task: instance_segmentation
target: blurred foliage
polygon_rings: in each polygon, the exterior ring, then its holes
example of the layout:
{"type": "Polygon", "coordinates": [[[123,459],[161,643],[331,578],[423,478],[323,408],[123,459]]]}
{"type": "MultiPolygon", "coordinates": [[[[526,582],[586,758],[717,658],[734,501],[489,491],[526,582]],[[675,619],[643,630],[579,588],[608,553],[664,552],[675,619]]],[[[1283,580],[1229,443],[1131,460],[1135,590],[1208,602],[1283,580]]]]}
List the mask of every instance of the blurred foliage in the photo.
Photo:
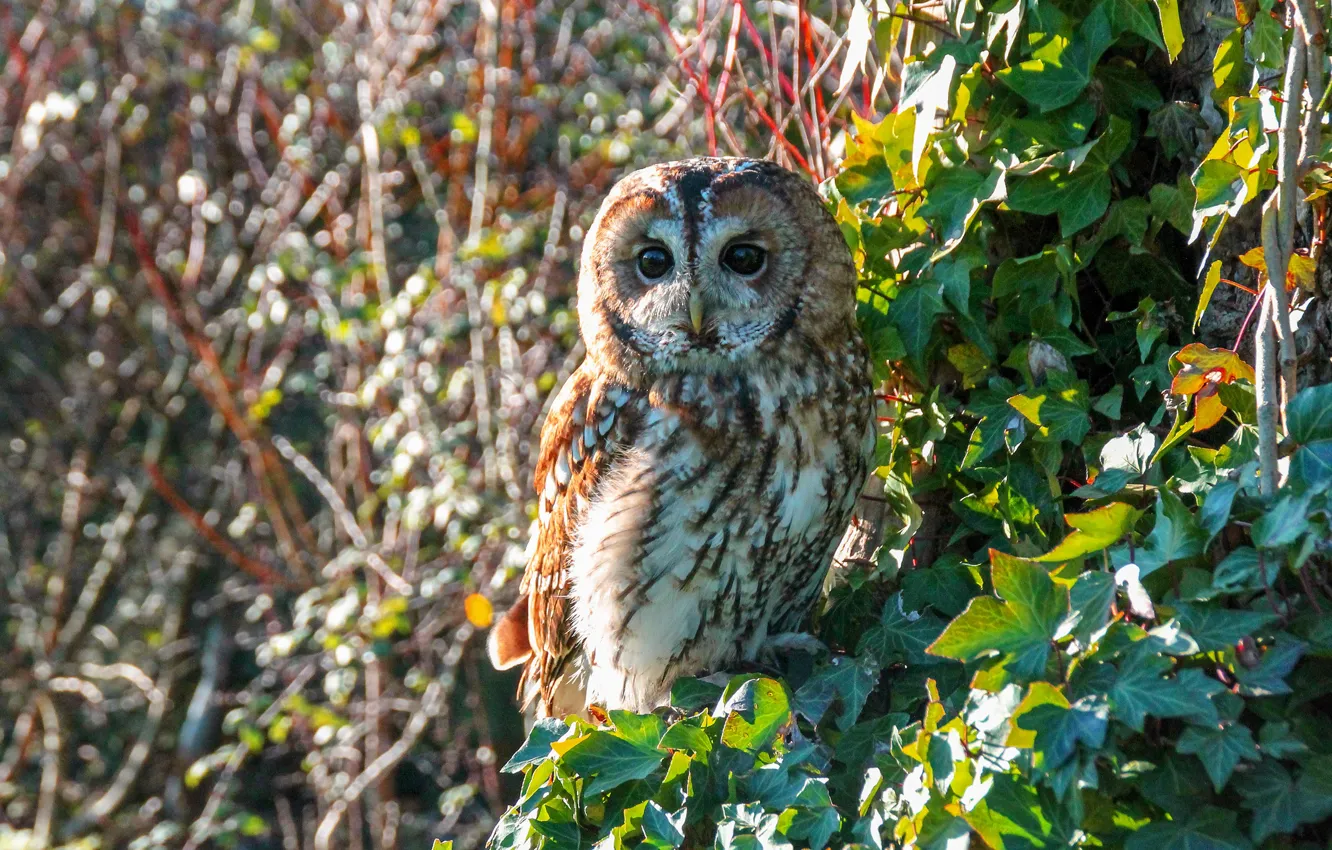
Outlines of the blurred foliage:
{"type": "MultiPolygon", "coordinates": [[[[892,526],[874,563],[837,569],[814,628],[831,652],[785,669],[677,682],[670,705],[647,717],[612,710],[600,724],[575,718],[542,720],[504,770],[523,774],[523,791],[490,837],[492,848],[646,848],[943,847],[1318,848],[1332,840],[1332,386],[1307,386],[1285,404],[1277,490],[1266,493],[1259,447],[1263,375],[1238,337],[1228,348],[1210,348],[1192,335],[1219,281],[1215,237],[1221,224],[1275,185],[1278,114],[1284,112],[1308,158],[1293,175],[1303,207],[1288,285],[1307,314],[1329,294],[1316,277],[1325,232],[1327,147],[1319,141],[1326,42],[1315,41],[1309,92],[1274,96],[1296,38],[1292,8],[1263,0],[1229,30],[1213,83],[1232,122],[1213,140],[1194,103],[1179,100],[1180,8],[1169,0],[962,2],[911,35],[892,14],[873,29],[882,49],[907,44],[901,99],[894,114],[857,123],[838,176],[824,187],[862,272],[860,319],[884,381],[879,469],[892,526]]],[[[1226,281],[1252,296],[1265,286],[1264,250],[1243,246],[1253,285],[1226,281]]]]}
{"type": "Polygon", "coordinates": [[[606,187],[629,164],[679,156],[690,128],[645,133],[675,102],[668,57],[639,17],[611,19],[589,4],[147,2],[8,4],[0,11],[0,457],[0,585],[5,614],[0,641],[0,816],[35,846],[94,838],[104,847],[282,846],[282,841],[411,847],[448,832],[475,846],[504,802],[494,754],[522,734],[507,679],[486,670],[468,594],[488,593],[520,563],[528,521],[529,448],[546,395],[569,367],[576,323],[569,305],[576,242],[606,187]]]}
{"type": "Polygon", "coordinates": [[[891,70],[870,48],[815,75],[851,6],[804,9],[804,32],[786,8],[737,17],[732,6],[684,3],[670,10],[589,2],[406,0],[21,0],[0,5],[0,606],[0,847],[409,847],[444,835],[463,848],[480,846],[519,785],[497,769],[523,739],[510,676],[490,672],[478,639],[520,572],[531,513],[531,455],[544,404],[579,358],[571,297],[576,249],[602,195],[626,169],[701,151],[765,153],[822,177],[833,172],[852,100],[868,115],[889,108],[891,70]],[[769,82],[811,105],[806,113],[768,92],[769,82]]]}

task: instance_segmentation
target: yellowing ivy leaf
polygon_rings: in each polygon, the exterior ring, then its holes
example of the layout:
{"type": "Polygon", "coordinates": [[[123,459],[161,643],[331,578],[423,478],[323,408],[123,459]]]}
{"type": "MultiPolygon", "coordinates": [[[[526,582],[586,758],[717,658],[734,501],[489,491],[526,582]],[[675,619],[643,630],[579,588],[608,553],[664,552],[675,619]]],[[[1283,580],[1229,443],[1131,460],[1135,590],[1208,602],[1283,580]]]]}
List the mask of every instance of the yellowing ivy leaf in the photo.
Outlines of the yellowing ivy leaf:
{"type": "Polygon", "coordinates": [[[1085,513],[1065,515],[1065,522],[1074,529],[1054,550],[1035,559],[1046,562],[1065,562],[1107,548],[1124,536],[1132,527],[1138,512],[1130,505],[1118,501],[1104,507],[1085,513]]]}
{"type": "Polygon", "coordinates": [[[1206,276],[1196,309],[1193,326],[1195,332],[1221,278],[1221,260],[1216,260],[1211,265],[1206,276]]]}

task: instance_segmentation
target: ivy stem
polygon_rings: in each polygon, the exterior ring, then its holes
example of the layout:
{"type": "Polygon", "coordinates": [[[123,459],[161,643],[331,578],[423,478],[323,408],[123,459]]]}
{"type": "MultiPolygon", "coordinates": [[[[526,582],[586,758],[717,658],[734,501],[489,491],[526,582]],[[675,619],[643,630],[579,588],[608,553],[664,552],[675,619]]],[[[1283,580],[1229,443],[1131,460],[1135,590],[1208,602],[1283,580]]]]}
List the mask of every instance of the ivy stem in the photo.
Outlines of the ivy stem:
{"type": "Polygon", "coordinates": [[[1275,492],[1277,471],[1277,426],[1279,402],[1277,395],[1277,379],[1275,359],[1276,349],[1275,328],[1271,319],[1273,298],[1266,291],[1261,299],[1262,305],[1258,325],[1255,360],[1256,400],[1259,440],[1260,493],[1265,497],[1270,497],[1275,492]]]}
{"type": "MultiPolygon", "coordinates": [[[[1303,90],[1311,43],[1308,0],[1304,0],[1305,5],[1293,11],[1296,27],[1287,61],[1278,134],[1277,184],[1264,206],[1262,217],[1262,239],[1266,272],[1256,351],[1257,411],[1259,436],[1260,492],[1269,497],[1275,492],[1277,481],[1277,447],[1280,412],[1296,392],[1296,354],[1291,326],[1286,277],[1293,246],[1302,122],[1303,90]],[[1279,375],[1282,391],[1276,390],[1279,375]]],[[[1315,86],[1321,88],[1321,75],[1316,73],[1315,86]]],[[[1319,55],[1313,64],[1322,62],[1319,55]]]]}

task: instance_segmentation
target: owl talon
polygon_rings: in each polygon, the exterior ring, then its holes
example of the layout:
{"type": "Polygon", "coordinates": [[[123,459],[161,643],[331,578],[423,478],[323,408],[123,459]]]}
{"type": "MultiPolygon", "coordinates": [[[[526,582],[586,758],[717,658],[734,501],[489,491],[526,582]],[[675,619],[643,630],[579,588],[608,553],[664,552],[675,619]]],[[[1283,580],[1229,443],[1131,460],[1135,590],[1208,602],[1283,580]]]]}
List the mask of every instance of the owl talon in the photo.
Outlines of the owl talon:
{"type": "Polygon", "coordinates": [[[816,656],[830,654],[831,650],[819,639],[812,634],[801,632],[789,632],[770,636],[763,649],[770,653],[781,654],[790,654],[794,652],[800,652],[816,656]]]}

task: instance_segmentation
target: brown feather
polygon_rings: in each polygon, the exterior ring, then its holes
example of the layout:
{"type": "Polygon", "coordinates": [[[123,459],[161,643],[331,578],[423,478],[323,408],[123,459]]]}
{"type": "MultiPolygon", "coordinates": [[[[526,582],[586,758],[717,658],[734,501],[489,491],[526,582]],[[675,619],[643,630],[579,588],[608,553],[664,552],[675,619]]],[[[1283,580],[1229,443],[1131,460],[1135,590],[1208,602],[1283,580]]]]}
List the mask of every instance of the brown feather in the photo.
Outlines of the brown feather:
{"type": "Polygon", "coordinates": [[[528,626],[529,601],[527,596],[521,596],[509,611],[494,624],[488,638],[487,645],[489,657],[496,670],[506,670],[528,661],[532,655],[528,626]]]}

